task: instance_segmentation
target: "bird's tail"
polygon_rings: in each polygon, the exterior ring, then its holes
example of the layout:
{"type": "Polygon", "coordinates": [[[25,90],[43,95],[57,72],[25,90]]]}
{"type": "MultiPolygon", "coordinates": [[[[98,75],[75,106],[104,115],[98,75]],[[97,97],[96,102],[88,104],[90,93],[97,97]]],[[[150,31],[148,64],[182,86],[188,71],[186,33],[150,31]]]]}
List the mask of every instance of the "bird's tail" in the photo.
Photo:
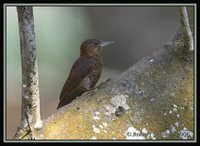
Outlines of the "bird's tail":
{"type": "Polygon", "coordinates": [[[69,96],[66,96],[60,100],[58,105],[57,109],[68,104],[72,101],[73,101],[74,98],[70,98],[69,96]]]}
{"type": "Polygon", "coordinates": [[[60,99],[57,109],[68,104],[74,100],[75,98],[76,100],[76,97],[81,95],[83,93],[81,92],[71,92],[73,93],[69,93],[62,97],[60,99]]]}

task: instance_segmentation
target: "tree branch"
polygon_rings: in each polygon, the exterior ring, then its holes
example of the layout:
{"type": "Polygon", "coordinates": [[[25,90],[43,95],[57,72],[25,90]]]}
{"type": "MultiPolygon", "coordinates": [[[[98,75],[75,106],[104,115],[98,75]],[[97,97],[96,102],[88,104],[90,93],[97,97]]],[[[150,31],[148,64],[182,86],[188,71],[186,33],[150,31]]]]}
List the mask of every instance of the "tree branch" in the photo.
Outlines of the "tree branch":
{"type": "MultiPolygon", "coordinates": [[[[95,89],[90,91],[79,97],[71,103],[56,111],[44,120],[44,127],[39,131],[35,132],[36,139],[42,139],[89,140],[101,139],[108,140],[120,140],[129,139],[133,140],[138,139],[155,140],[168,139],[166,140],[194,139],[194,108],[193,73],[193,52],[185,50],[189,50],[181,43],[177,45],[177,41],[173,41],[161,49],[144,58],[135,64],[117,78],[103,83],[95,89]]],[[[179,39],[183,38],[183,35],[178,35],[175,40],[179,39]]]]}
{"type": "Polygon", "coordinates": [[[18,20],[19,27],[20,43],[21,54],[22,76],[22,100],[21,117],[21,121],[19,126],[18,127],[15,135],[14,138],[19,138],[19,139],[24,135],[22,134],[26,134],[28,127],[29,123],[26,122],[29,121],[31,126],[30,127],[32,128],[39,129],[42,127],[42,123],[40,115],[40,110],[39,89],[39,85],[38,72],[36,54],[35,36],[34,27],[33,11],[32,7],[17,6],[18,20]]]}
{"type": "Polygon", "coordinates": [[[192,32],[190,28],[189,19],[188,20],[188,15],[186,7],[180,7],[180,16],[181,26],[183,30],[185,41],[185,45],[188,46],[189,46],[189,50],[192,50],[190,51],[194,50],[194,44],[192,32]]]}

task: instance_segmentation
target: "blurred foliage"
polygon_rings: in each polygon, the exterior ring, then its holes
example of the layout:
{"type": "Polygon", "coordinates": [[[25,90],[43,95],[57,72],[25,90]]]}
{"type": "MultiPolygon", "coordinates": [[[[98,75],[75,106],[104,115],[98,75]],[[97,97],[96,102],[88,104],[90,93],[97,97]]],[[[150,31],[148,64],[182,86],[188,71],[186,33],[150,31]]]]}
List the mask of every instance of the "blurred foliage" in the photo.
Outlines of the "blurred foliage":
{"type": "MultiPolygon", "coordinates": [[[[61,81],[65,79],[74,61],[79,55],[79,51],[80,43],[86,38],[92,37],[94,34],[92,30],[92,26],[85,12],[84,8],[74,7],[34,7],[34,18],[36,38],[36,44],[39,73],[39,78],[41,87],[51,85],[48,81],[51,77],[51,81],[55,85],[51,87],[56,87],[61,81]]],[[[18,22],[16,10],[16,7],[7,7],[7,45],[7,73],[8,85],[14,82],[20,86],[21,78],[20,48],[19,39],[18,26],[18,22]]],[[[8,87],[8,93],[10,92],[8,87]]]]}

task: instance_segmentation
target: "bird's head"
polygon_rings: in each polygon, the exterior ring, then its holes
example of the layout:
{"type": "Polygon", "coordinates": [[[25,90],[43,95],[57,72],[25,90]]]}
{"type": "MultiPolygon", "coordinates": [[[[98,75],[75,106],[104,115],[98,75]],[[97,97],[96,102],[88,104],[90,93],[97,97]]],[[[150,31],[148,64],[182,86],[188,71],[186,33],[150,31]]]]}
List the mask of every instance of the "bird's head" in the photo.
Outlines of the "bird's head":
{"type": "Polygon", "coordinates": [[[102,41],[95,39],[88,39],[86,40],[81,44],[80,49],[80,55],[83,56],[89,56],[96,55],[100,55],[102,51],[102,47],[106,46],[113,43],[114,42],[109,41],[109,42],[102,41]]]}

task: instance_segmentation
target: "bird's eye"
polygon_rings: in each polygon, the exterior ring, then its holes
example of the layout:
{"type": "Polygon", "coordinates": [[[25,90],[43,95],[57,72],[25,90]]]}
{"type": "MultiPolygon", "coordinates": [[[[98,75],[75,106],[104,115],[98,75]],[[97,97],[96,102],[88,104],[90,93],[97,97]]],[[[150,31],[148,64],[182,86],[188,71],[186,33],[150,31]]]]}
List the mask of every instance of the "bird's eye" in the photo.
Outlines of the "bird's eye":
{"type": "Polygon", "coordinates": [[[96,42],[95,41],[95,45],[98,45],[100,43],[96,42]]]}

